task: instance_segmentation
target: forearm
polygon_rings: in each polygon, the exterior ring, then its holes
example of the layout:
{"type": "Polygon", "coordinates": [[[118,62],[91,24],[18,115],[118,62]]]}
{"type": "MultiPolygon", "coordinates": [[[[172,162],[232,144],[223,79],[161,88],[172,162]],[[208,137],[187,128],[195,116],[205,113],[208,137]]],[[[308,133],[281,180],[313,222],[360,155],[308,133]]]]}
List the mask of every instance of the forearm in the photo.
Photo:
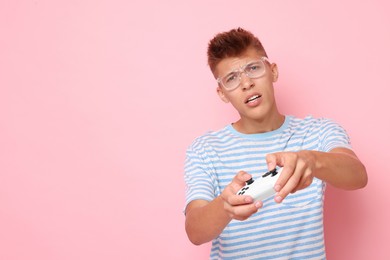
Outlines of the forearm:
{"type": "Polygon", "coordinates": [[[329,152],[314,152],[316,164],[314,175],[318,178],[330,184],[335,187],[347,190],[352,190],[362,188],[367,185],[367,175],[366,170],[364,166],[357,157],[351,150],[344,148],[337,148],[329,152]]]}
{"type": "Polygon", "coordinates": [[[185,226],[187,234],[191,242],[198,245],[208,242],[218,236],[232,219],[229,215],[224,209],[223,201],[220,196],[210,202],[204,201],[194,201],[189,204],[186,211],[186,219],[185,226]]]}

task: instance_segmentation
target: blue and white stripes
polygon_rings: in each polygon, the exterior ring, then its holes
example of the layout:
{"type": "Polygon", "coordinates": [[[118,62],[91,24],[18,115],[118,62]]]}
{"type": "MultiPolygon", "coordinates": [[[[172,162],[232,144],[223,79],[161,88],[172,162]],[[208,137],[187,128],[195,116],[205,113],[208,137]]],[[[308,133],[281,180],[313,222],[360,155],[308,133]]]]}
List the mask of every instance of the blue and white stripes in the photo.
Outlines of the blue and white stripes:
{"type": "MultiPolygon", "coordinates": [[[[186,205],[192,201],[198,199],[210,201],[217,197],[239,171],[244,170],[256,178],[268,170],[266,165],[265,156],[269,153],[284,151],[315,150],[320,151],[329,151],[334,148],[339,147],[350,148],[349,139],[344,129],[337,124],[327,119],[317,119],[310,116],[303,119],[287,116],[283,125],[278,129],[269,133],[247,135],[239,133],[230,125],[216,132],[210,132],[196,139],[188,149],[185,165],[186,199],[186,205]]],[[[314,179],[312,184],[307,188],[290,195],[280,204],[275,203],[272,198],[265,200],[263,207],[255,214],[245,221],[231,221],[221,234],[213,242],[209,259],[325,259],[325,254],[323,236],[323,197],[325,185],[321,180],[314,179]]]]}

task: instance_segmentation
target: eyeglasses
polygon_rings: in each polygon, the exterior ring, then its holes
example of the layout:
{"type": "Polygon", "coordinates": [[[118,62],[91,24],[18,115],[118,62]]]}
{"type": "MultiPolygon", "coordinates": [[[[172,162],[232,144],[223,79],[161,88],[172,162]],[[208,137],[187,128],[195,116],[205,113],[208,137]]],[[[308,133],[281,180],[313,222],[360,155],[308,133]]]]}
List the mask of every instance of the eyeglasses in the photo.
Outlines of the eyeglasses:
{"type": "Polygon", "coordinates": [[[241,74],[244,73],[248,77],[252,79],[257,78],[258,78],[264,75],[266,71],[266,67],[264,61],[265,61],[269,62],[268,58],[263,56],[258,61],[254,61],[250,62],[243,66],[239,69],[231,72],[224,76],[217,79],[217,82],[223,86],[226,90],[231,91],[232,91],[238,87],[241,83],[241,74]]]}

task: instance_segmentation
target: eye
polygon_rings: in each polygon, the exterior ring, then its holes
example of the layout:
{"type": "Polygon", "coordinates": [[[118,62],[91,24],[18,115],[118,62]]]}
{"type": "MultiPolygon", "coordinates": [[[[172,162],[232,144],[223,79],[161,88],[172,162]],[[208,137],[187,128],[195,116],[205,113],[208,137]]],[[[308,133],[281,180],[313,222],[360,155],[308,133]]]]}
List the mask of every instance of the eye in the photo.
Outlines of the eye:
{"type": "Polygon", "coordinates": [[[259,63],[251,63],[253,64],[249,64],[246,68],[246,71],[250,72],[254,72],[258,71],[262,69],[262,65],[259,63]]]}
{"type": "Polygon", "coordinates": [[[230,74],[229,74],[226,76],[224,81],[227,83],[234,81],[237,79],[238,75],[237,73],[232,73],[230,74]]]}

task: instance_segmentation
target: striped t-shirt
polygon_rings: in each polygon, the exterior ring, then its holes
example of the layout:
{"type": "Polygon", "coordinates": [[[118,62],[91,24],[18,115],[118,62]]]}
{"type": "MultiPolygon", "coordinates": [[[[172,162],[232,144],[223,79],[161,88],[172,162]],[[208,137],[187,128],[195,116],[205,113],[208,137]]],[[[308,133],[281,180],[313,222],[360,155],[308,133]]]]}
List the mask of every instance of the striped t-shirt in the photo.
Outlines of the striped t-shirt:
{"type": "MultiPolygon", "coordinates": [[[[285,121],[279,129],[270,132],[258,134],[244,134],[237,132],[230,124],[218,131],[208,133],[196,139],[187,150],[185,165],[186,199],[186,205],[192,201],[197,199],[211,201],[219,195],[237,173],[242,170],[251,174],[255,180],[268,170],[265,158],[267,154],[276,152],[285,151],[314,150],[327,152],[337,147],[351,148],[348,135],[342,127],[328,119],[320,119],[309,116],[303,119],[287,115],[285,121]]],[[[256,213],[244,221],[232,220],[218,237],[212,241],[210,259],[325,259],[324,237],[323,230],[323,200],[325,185],[323,181],[315,178],[310,186],[293,194],[289,194],[280,205],[275,203],[272,197],[263,201],[263,207],[256,213]]]]}

